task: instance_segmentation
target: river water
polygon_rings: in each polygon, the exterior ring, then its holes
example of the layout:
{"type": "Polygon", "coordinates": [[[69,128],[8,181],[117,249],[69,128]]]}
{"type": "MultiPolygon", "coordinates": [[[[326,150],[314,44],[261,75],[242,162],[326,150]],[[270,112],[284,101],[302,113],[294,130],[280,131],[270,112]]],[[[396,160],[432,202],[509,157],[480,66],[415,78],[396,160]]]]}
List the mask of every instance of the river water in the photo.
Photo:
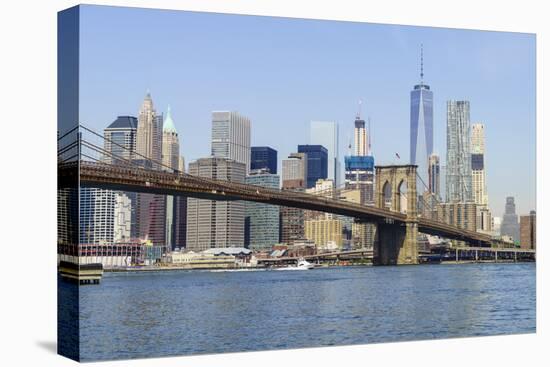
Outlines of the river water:
{"type": "Polygon", "coordinates": [[[535,263],[512,264],[425,265],[390,267],[345,267],[295,271],[214,272],[202,271],[186,271],[143,273],[105,273],[100,285],[80,286],[80,360],[97,360],[309,347],[457,337],[535,332],[536,316],[535,263]]]}

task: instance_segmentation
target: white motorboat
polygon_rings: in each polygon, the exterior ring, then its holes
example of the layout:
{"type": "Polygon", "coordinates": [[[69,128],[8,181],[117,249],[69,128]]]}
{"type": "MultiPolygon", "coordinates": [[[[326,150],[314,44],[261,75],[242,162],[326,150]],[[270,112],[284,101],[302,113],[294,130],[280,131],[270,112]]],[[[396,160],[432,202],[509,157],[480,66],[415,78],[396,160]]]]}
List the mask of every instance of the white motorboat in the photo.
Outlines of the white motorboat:
{"type": "Polygon", "coordinates": [[[314,265],[302,258],[300,258],[296,266],[289,266],[280,268],[276,268],[273,270],[280,270],[278,271],[289,270],[309,270],[314,268],[314,265]]]}

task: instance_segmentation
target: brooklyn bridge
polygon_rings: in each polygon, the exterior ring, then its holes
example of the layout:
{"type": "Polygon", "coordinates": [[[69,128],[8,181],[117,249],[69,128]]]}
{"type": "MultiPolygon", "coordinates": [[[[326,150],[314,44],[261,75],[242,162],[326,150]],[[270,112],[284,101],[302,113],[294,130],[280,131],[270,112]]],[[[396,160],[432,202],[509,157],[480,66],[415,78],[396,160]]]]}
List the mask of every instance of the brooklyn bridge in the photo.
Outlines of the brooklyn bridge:
{"type": "Polygon", "coordinates": [[[89,151],[94,151],[104,158],[108,153],[97,143],[91,142],[81,136],[58,151],[58,156],[66,159],[58,159],[58,187],[90,187],[126,191],[190,197],[214,200],[242,200],[337,214],[354,218],[355,222],[375,223],[377,227],[374,254],[374,262],[381,265],[402,264],[418,264],[418,234],[423,233],[463,242],[469,246],[486,247],[498,247],[502,244],[486,234],[461,228],[420,214],[418,210],[417,177],[415,165],[398,165],[376,166],[375,199],[374,205],[364,205],[339,199],[337,195],[317,195],[294,191],[269,188],[246,184],[194,176],[174,170],[152,169],[152,164],[137,164],[122,157],[107,160],[91,156],[89,151]],[[403,193],[402,186],[407,186],[407,194],[403,193]],[[78,152],[71,155],[71,151],[78,152]]]}

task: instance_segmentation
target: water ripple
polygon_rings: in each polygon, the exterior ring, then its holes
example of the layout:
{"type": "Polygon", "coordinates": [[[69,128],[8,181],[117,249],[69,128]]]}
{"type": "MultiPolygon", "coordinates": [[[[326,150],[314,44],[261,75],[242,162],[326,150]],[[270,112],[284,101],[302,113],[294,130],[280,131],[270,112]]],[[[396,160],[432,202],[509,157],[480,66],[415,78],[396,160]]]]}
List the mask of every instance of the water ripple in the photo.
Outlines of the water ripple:
{"type": "MultiPolygon", "coordinates": [[[[432,266],[333,268],[302,272],[232,272],[218,273],[185,271],[180,272],[137,274],[106,274],[100,285],[80,287],[80,325],[81,357],[83,361],[188,354],[231,352],[396,341],[535,332],[535,264],[473,264],[465,266],[445,265],[432,266]]],[[[63,281],[59,287],[68,287],[63,281]]]]}

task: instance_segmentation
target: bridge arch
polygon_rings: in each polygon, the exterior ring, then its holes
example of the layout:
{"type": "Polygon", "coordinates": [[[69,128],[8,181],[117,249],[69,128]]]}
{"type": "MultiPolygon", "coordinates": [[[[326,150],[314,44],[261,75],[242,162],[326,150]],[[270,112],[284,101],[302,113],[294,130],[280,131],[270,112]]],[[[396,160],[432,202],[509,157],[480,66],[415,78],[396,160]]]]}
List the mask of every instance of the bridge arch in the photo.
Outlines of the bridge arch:
{"type": "Polygon", "coordinates": [[[407,214],[408,209],[407,194],[408,189],[407,180],[403,179],[402,178],[397,187],[397,193],[396,191],[397,198],[396,202],[397,206],[396,211],[400,212],[404,214],[407,214]]]}
{"type": "Polygon", "coordinates": [[[374,254],[375,262],[382,265],[399,264],[418,264],[418,252],[417,248],[418,230],[417,203],[416,178],[417,165],[392,165],[390,166],[376,166],[375,203],[378,208],[406,214],[405,223],[379,222],[377,227],[374,254]]]}
{"type": "Polygon", "coordinates": [[[383,198],[383,207],[390,210],[392,209],[392,189],[391,185],[389,181],[386,181],[383,186],[382,190],[383,198]]]}
{"type": "Polygon", "coordinates": [[[375,203],[377,207],[389,209],[396,212],[406,213],[408,217],[416,218],[417,212],[416,189],[416,165],[397,165],[395,166],[376,166],[376,176],[375,203]],[[391,196],[391,203],[388,197],[391,196]]]}

